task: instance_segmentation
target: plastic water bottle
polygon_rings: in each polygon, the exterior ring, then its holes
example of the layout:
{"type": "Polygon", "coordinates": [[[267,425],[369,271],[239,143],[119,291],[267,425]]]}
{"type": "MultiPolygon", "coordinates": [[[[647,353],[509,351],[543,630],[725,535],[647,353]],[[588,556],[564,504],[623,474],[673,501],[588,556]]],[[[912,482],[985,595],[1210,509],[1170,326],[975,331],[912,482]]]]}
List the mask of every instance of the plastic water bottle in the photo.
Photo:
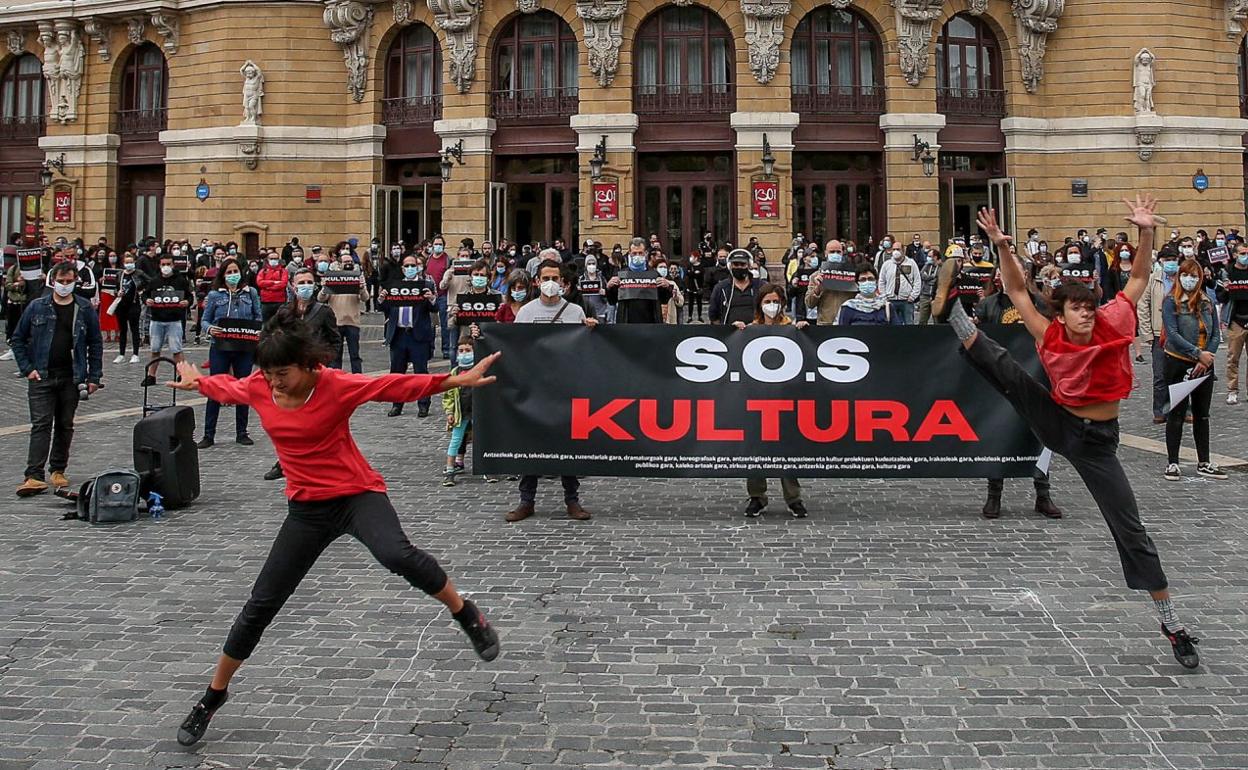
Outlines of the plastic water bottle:
{"type": "Polygon", "coordinates": [[[162,503],[162,496],[155,492],[149,492],[149,496],[148,509],[150,516],[153,520],[160,520],[165,509],[162,503]]]}

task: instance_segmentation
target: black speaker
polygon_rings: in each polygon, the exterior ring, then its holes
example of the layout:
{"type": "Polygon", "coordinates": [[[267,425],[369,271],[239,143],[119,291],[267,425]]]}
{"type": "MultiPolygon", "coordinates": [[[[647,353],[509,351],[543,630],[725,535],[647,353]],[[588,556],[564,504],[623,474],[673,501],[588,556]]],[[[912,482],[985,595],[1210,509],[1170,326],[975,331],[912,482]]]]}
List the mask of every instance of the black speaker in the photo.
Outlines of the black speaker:
{"type": "Polygon", "coordinates": [[[174,509],[187,505],[200,495],[200,478],[198,460],[198,450],[193,438],[195,425],[194,410],[187,406],[169,406],[146,416],[135,425],[133,449],[134,467],[144,481],[143,492],[153,491],[161,495],[164,507],[174,509]]]}

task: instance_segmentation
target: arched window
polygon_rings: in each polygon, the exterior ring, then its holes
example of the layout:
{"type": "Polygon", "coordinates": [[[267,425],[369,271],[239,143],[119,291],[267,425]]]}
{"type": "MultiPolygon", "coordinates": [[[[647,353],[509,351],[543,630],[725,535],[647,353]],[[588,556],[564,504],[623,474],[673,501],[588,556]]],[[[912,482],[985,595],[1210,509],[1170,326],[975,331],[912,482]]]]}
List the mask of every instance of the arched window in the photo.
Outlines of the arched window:
{"type": "Polygon", "coordinates": [[[166,128],[168,73],[166,60],[160,48],[151,43],[145,43],[132,51],[123,70],[121,89],[121,109],[118,114],[118,133],[123,135],[153,133],[166,128]]]}
{"type": "Polygon", "coordinates": [[[383,122],[387,125],[406,125],[428,123],[440,118],[442,112],[440,51],[437,40],[432,30],[424,24],[416,23],[405,29],[391,45],[387,58],[383,107],[383,122]]]}
{"type": "Polygon", "coordinates": [[[791,49],[793,110],[801,112],[843,115],[847,113],[880,114],[884,109],[881,45],[878,35],[858,13],[824,7],[810,13],[797,25],[791,49]]]}
{"type": "Polygon", "coordinates": [[[31,139],[43,134],[45,107],[41,62],[34,55],[26,53],[13,60],[6,69],[0,83],[0,139],[31,139]]]}
{"type": "Polygon", "coordinates": [[[974,17],[958,14],[949,20],[943,28],[937,44],[937,94],[939,111],[949,116],[1000,117],[1004,115],[1004,92],[1002,84],[1000,51],[995,36],[983,21],[974,17]]]}
{"type": "Polygon", "coordinates": [[[541,11],[536,13],[518,15],[502,26],[495,44],[494,67],[494,90],[492,94],[492,114],[496,119],[564,118],[576,113],[579,105],[577,84],[578,70],[577,45],[574,33],[564,20],[553,12],[541,11]]]}
{"type": "Polygon", "coordinates": [[[733,82],[734,63],[731,33],[723,21],[703,8],[668,6],[645,21],[638,33],[633,60],[635,76],[634,110],[640,114],[667,115],[680,120],[697,119],[699,115],[730,113],[734,107],[735,97],[733,82]]]}

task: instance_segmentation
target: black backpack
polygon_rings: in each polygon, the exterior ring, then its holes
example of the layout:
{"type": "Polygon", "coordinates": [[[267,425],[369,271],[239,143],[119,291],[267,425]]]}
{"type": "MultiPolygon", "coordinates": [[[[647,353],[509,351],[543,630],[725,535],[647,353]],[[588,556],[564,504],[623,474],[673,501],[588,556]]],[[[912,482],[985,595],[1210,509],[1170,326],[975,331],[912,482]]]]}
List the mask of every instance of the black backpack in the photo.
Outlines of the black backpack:
{"type": "Polygon", "coordinates": [[[138,474],[128,469],[109,470],[82,484],[76,503],[79,519],[89,521],[94,524],[101,523],[132,522],[138,518],[141,480],[138,474]]]}

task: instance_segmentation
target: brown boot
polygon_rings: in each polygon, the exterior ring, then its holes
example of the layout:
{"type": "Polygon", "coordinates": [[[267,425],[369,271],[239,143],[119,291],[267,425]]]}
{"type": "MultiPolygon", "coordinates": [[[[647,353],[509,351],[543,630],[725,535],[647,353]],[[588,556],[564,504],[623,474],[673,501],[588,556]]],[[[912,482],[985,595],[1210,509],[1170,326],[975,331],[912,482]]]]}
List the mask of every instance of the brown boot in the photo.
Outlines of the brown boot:
{"type": "Polygon", "coordinates": [[[534,506],[530,503],[521,503],[518,507],[509,512],[505,516],[505,521],[511,523],[522,521],[534,514],[534,506]]]}
{"type": "Polygon", "coordinates": [[[1035,503],[1035,511],[1051,519],[1060,519],[1063,515],[1062,511],[1056,506],[1050,497],[1045,496],[1043,497],[1037,497],[1035,503]]]}
{"type": "Polygon", "coordinates": [[[576,520],[587,520],[591,518],[591,514],[580,505],[579,501],[567,502],[567,511],[570,518],[576,520]]]}
{"type": "Polygon", "coordinates": [[[30,497],[47,491],[48,485],[43,481],[33,478],[26,478],[22,485],[17,488],[16,492],[19,497],[30,497]]]}
{"type": "Polygon", "coordinates": [[[1001,515],[1001,498],[998,496],[988,496],[981,512],[984,519],[998,519],[1001,515]]]}

